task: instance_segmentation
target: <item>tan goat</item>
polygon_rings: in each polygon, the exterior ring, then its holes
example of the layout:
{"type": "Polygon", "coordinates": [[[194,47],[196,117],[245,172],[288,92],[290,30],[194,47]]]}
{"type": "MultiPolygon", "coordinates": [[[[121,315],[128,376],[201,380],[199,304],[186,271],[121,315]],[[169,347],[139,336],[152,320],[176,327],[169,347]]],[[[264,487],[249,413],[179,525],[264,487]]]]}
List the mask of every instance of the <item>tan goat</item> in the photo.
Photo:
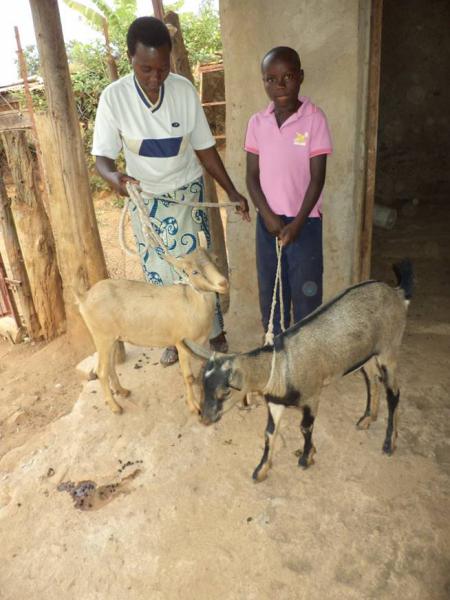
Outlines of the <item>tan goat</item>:
{"type": "Polygon", "coordinates": [[[181,343],[182,338],[189,338],[203,345],[209,338],[216,305],[216,293],[227,293],[228,281],[220,273],[205,250],[199,247],[195,252],[177,258],[166,255],[168,261],[187,277],[189,284],[158,286],[147,282],[105,279],[98,282],[87,291],[77,293],[80,312],[91,334],[98,353],[97,373],[106,400],[114,413],[122,413],[122,408],[115,400],[111,390],[126,398],[131,392],[121,386],[115,368],[114,351],[118,341],[127,342],[139,346],[177,346],[180,365],[186,386],[186,401],[191,412],[199,412],[200,406],[196,400],[193,389],[194,378],[191,367],[189,354],[181,343]]]}

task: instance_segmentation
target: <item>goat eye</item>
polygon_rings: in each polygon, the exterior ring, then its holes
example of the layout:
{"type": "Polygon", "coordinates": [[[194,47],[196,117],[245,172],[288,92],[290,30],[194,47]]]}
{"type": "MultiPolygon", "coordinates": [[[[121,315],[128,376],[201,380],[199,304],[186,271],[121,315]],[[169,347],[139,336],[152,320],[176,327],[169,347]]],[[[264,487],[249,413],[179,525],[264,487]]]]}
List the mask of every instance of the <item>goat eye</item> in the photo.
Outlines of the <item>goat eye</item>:
{"type": "Polygon", "coordinates": [[[199,272],[195,270],[190,274],[195,275],[199,274],[199,272]]]}

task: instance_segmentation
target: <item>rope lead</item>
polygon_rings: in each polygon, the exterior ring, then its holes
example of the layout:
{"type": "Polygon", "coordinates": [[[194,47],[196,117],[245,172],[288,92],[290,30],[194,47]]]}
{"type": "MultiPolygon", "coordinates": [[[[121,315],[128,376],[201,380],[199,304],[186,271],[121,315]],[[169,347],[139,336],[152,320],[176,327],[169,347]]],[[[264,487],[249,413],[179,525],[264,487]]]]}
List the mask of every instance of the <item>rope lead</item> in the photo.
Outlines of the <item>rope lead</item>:
{"type": "Polygon", "coordinates": [[[274,336],[273,332],[274,326],[274,316],[277,299],[277,293],[279,297],[280,311],[280,325],[283,332],[285,331],[284,314],[284,308],[283,293],[281,271],[282,247],[279,239],[275,238],[277,258],[277,266],[274,285],[271,308],[268,327],[265,337],[265,341],[264,345],[273,346],[274,340],[274,336]]]}

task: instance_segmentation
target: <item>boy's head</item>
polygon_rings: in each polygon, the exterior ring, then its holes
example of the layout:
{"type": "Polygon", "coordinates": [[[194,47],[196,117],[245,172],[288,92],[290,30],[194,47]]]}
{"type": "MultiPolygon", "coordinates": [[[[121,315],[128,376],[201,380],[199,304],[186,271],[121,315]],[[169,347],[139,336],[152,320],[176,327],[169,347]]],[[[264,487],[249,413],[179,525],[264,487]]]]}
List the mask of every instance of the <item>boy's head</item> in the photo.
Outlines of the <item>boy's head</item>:
{"type": "Polygon", "coordinates": [[[163,22],[153,17],[141,17],[133,21],[128,30],[127,37],[128,56],[137,79],[146,93],[152,95],[159,93],[160,88],[170,71],[170,56],[172,45],[169,30],[163,22]]]}
{"type": "Polygon", "coordinates": [[[272,49],[263,57],[261,67],[264,85],[266,92],[270,99],[274,102],[276,107],[288,107],[297,102],[301,83],[303,83],[304,73],[301,67],[301,62],[298,54],[293,48],[281,46],[272,49]]]}

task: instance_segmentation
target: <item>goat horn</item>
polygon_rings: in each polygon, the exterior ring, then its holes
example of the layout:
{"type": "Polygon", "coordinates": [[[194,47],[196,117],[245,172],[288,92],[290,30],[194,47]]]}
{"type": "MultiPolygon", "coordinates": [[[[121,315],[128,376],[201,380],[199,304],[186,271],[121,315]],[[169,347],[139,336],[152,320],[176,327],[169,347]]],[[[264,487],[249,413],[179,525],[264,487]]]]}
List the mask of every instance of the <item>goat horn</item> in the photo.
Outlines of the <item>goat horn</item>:
{"type": "Polygon", "coordinates": [[[200,248],[207,249],[208,246],[206,236],[204,231],[203,230],[199,230],[201,231],[198,231],[197,236],[200,248]]]}

